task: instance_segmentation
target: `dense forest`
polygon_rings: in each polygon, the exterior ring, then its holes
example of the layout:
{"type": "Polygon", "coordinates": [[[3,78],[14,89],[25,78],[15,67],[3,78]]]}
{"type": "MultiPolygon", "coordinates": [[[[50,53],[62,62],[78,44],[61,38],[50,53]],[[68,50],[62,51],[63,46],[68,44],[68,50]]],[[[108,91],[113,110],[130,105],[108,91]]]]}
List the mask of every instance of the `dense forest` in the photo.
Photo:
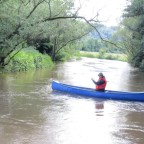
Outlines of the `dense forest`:
{"type": "Polygon", "coordinates": [[[91,30],[82,22],[87,20],[82,17],[78,17],[76,12],[71,12],[75,10],[73,10],[74,2],[71,0],[62,1],[64,0],[24,0],[26,1],[20,0],[2,0],[0,3],[0,29],[1,33],[0,38],[0,64],[1,68],[6,67],[14,70],[16,65],[18,65],[22,68],[16,68],[19,70],[24,69],[22,70],[27,70],[27,66],[30,62],[29,58],[33,62],[30,64],[32,69],[35,68],[43,67],[47,59],[49,59],[46,55],[51,57],[52,60],[61,59],[66,55],[72,55],[76,47],[74,41],[81,38],[82,36],[87,34],[91,30]],[[36,50],[45,55],[44,59],[41,54],[36,54],[36,50]],[[28,52],[28,56],[24,55],[28,52]],[[83,27],[83,29],[80,28],[83,27]]]}
{"type": "Polygon", "coordinates": [[[120,42],[122,46],[127,54],[129,59],[129,61],[133,66],[138,68],[143,71],[144,71],[144,0],[128,0],[128,4],[123,14],[123,18],[122,25],[120,28],[118,36],[121,41],[120,42]]]}
{"type": "Polygon", "coordinates": [[[74,4],[74,0],[7,0],[1,0],[0,4],[0,65],[1,69],[4,69],[12,71],[17,71],[40,68],[46,67],[50,67],[52,65],[52,61],[58,61],[67,59],[73,56],[78,54],[78,50],[98,52],[103,48],[106,52],[117,53],[126,53],[129,61],[133,66],[138,68],[144,71],[144,10],[143,3],[144,5],[144,0],[128,0],[128,4],[123,14],[123,21],[119,26],[115,27],[107,27],[101,24],[98,20],[97,14],[93,19],[87,19],[79,15],[79,10],[82,7],[75,8],[74,4]]]}

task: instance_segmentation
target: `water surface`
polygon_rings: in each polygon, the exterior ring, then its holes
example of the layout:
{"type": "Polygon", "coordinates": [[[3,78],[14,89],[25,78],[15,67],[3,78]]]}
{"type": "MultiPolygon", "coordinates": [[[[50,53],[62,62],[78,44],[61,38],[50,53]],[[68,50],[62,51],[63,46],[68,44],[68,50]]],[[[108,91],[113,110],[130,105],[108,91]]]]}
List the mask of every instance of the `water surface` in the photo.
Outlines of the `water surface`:
{"type": "Polygon", "coordinates": [[[57,64],[54,69],[50,71],[46,70],[41,70],[33,72],[14,74],[1,74],[0,77],[0,140],[2,144],[69,144],[143,144],[144,140],[144,103],[138,102],[118,101],[89,98],[51,91],[51,80],[57,80],[69,84],[94,88],[94,84],[92,83],[91,78],[98,79],[97,75],[100,71],[104,73],[108,82],[106,89],[128,91],[144,91],[144,73],[139,72],[134,69],[128,64],[124,62],[106,60],[102,60],[87,58],[83,58],[82,60],[57,64]]]}

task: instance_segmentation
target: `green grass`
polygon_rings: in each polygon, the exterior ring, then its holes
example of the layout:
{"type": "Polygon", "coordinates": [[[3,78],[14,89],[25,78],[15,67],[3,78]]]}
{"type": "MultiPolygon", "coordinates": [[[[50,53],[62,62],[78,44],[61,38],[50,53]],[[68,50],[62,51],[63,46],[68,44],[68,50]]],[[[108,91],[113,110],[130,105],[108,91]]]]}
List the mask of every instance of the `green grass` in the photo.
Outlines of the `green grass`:
{"type": "Polygon", "coordinates": [[[106,53],[96,52],[92,52],[80,51],[80,56],[83,57],[96,58],[103,59],[114,60],[123,61],[127,61],[127,56],[124,54],[120,54],[106,53]]]}

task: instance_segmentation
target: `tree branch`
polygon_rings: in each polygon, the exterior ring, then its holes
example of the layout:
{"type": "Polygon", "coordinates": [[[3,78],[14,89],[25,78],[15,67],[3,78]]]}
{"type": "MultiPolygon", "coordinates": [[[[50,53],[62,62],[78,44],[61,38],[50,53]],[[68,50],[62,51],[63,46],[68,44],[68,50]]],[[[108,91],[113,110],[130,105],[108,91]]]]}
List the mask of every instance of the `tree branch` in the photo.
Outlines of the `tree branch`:
{"type": "Polygon", "coordinates": [[[51,4],[51,0],[48,1],[48,2],[45,0],[46,3],[48,3],[48,7],[50,14],[49,18],[50,17],[52,16],[51,4]]]}
{"type": "Polygon", "coordinates": [[[75,38],[68,41],[64,44],[57,50],[55,54],[56,54],[64,47],[69,43],[76,40],[80,39],[85,36],[92,31],[88,31],[90,32],[84,33],[84,34],[80,36],[75,38]]]}
{"type": "MultiPolygon", "coordinates": [[[[22,24],[19,23],[13,32],[6,37],[6,39],[9,39],[16,34],[17,34],[19,29],[21,28],[22,24]]],[[[26,19],[28,19],[36,9],[41,3],[45,1],[46,0],[41,0],[43,1],[38,2],[33,8],[30,12],[26,17],[26,19]]],[[[20,10],[19,9],[19,11],[20,11],[20,10]]]]}
{"type": "Polygon", "coordinates": [[[23,43],[23,41],[19,42],[16,46],[15,44],[15,48],[10,51],[9,52],[6,57],[9,57],[11,58],[8,58],[10,59],[5,63],[3,63],[3,67],[4,66],[8,65],[12,58],[24,48],[22,45],[22,49],[21,47],[16,53],[11,56],[11,57],[10,56],[11,53],[15,50],[17,46],[23,43]]]}
{"type": "Polygon", "coordinates": [[[41,22],[51,21],[61,19],[82,19],[94,29],[98,34],[101,40],[105,42],[109,43],[119,48],[122,48],[118,46],[116,46],[118,45],[114,43],[103,38],[98,30],[91,22],[95,22],[95,20],[90,19],[92,20],[87,20],[85,17],[81,16],[67,16],[65,17],[61,16],[59,17],[50,17],[43,20],[41,22]]]}
{"type": "Polygon", "coordinates": [[[29,14],[26,18],[27,20],[29,18],[38,6],[46,0],[41,0],[43,1],[38,2],[33,8],[29,14]]]}
{"type": "MultiPolygon", "coordinates": [[[[51,8],[50,10],[50,17],[44,19],[35,23],[36,24],[30,25],[32,26],[36,26],[34,25],[42,23],[44,22],[56,20],[63,19],[81,19],[83,20],[95,30],[98,34],[101,40],[103,41],[111,44],[114,45],[119,48],[117,45],[117,44],[114,43],[103,38],[98,30],[92,23],[100,22],[101,21],[97,21],[94,19],[96,16],[92,19],[88,20],[84,17],[83,16],[79,16],[75,15],[77,14],[77,10],[76,13],[74,15],[66,16],[58,16],[60,13],[56,16],[52,17],[51,18],[52,13],[51,12],[51,8]]],[[[33,8],[27,16],[26,19],[28,19],[33,13],[39,5],[45,1],[46,3],[46,0],[41,0],[43,1],[38,2],[33,8]]],[[[21,28],[22,24],[19,24],[13,32],[7,36],[7,39],[11,38],[13,36],[18,33],[19,29],[21,28]]],[[[49,3],[49,7],[51,7],[50,4],[51,0],[49,0],[48,5],[49,3]]],[[[98,14],[97,15],[98,17],[98,14]]]]}

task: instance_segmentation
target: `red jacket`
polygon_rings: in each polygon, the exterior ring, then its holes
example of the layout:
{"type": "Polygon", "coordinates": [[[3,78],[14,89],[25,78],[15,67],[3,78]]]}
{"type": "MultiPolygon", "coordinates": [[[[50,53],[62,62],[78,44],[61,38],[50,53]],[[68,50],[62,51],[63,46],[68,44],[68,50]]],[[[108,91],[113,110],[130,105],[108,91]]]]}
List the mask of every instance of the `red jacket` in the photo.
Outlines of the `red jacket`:
{"type": "Polygon", "coordinates": [[[98,81],[98,82],[103,81],[105,82],[102,84],[96,84],[96,90],[104,90],[106,86],[107,83],[105,77],[100,77],[98,81]]]}

